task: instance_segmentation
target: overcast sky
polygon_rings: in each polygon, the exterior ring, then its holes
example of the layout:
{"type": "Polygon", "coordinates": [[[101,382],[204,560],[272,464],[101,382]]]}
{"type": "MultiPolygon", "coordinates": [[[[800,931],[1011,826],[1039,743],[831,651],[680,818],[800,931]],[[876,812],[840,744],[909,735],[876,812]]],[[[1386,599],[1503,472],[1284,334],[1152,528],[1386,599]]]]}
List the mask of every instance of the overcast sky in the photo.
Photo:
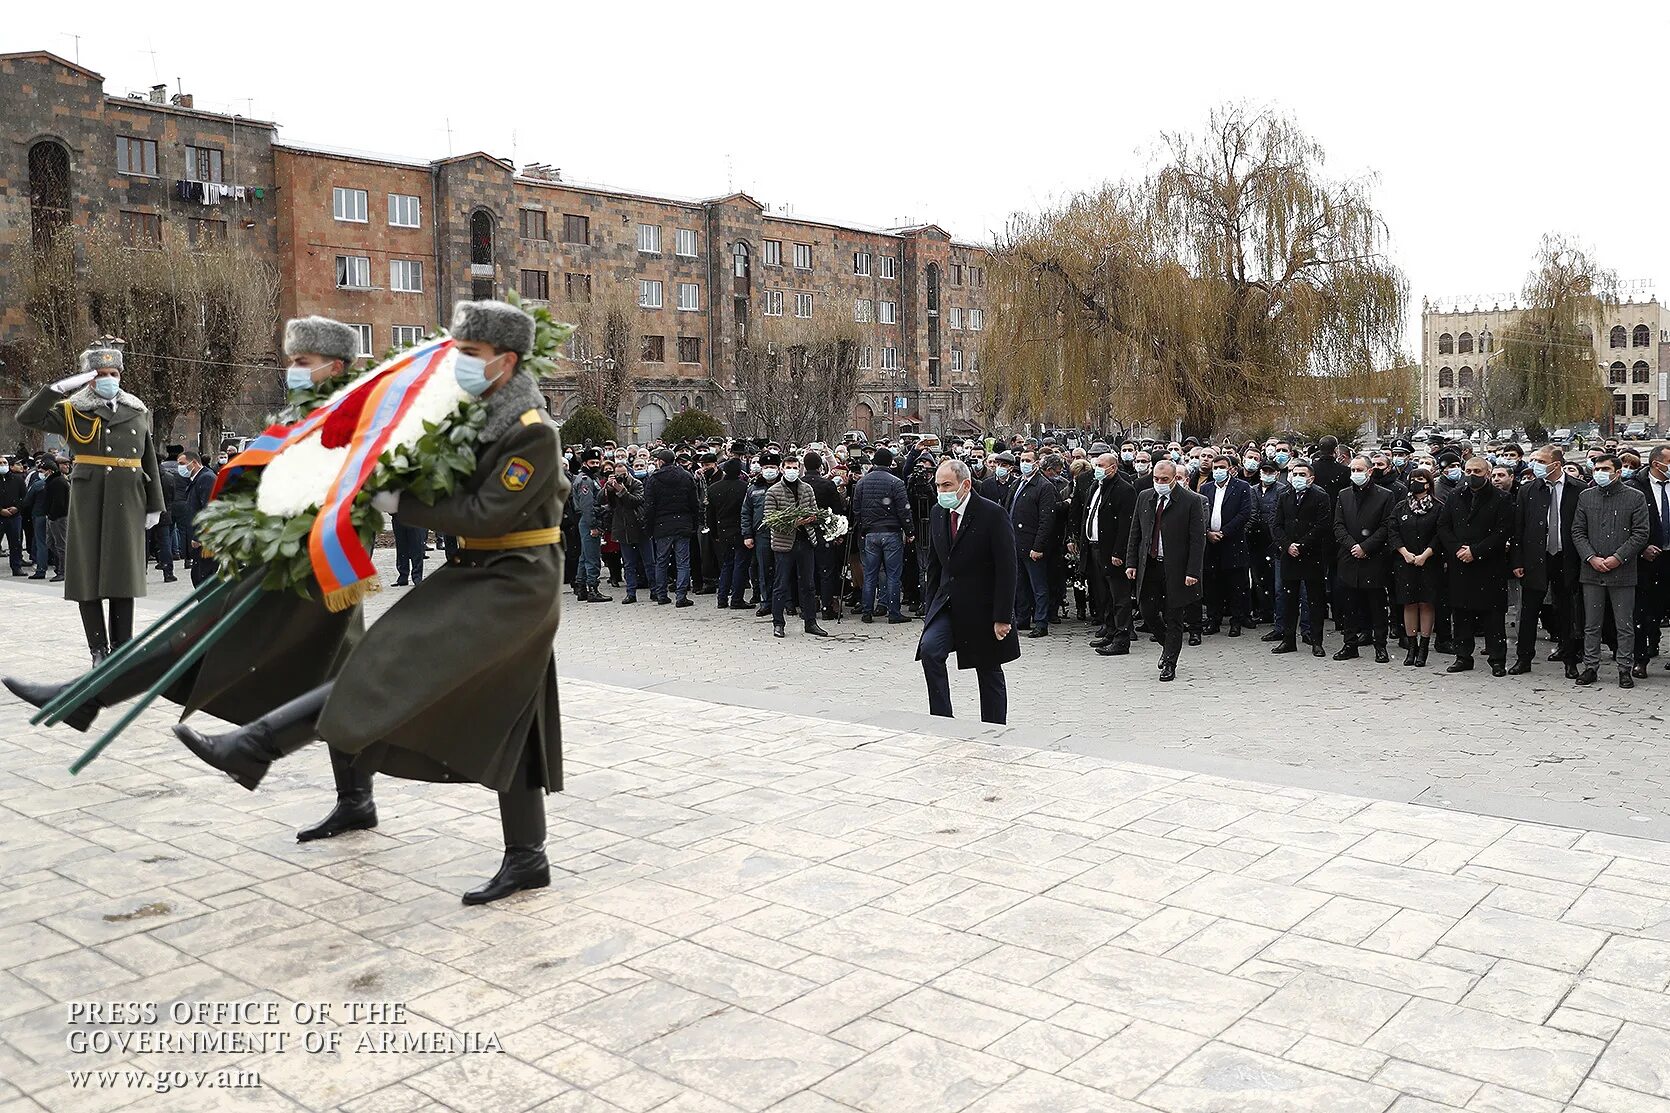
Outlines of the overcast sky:
{"type": "Polygon", "coordinates": [[[1289,111],[1327,149],[1331,173],[1379,177],[1373,193],[1391,228],[1393,255],[1411,279],[1410,340],[1418,334],[1420,297],[1518,290],[1543,231],[1575,234],[1624,279],[1658,279],[1670,298],[1670,237],[1664,226],[1667,153],[1658,135],[1669,5],[1629,0],[1559,7],[1559,20],[1538,21],[1541,5],[1451,2],[1380,5],[1325,3],[991,4],[706,2],[549,4],[318,3],[142,5],[95,0],[78,4],[12,5],[0,30],[4,51],[44,48],[74,59],[103,74],[112,94],[180,80],[199,105],[277,120],[286,139],[427,158],[474,150],[561,166],[565,177],[679,196],[713,196],[733,187],[802,215],[872,225],[933,220],[963,239],[986,240],[1013,210],[1036,207],[1151,166],[1161,131],[1199,128],[1213,104],[1236,98],[1289,111]]]}

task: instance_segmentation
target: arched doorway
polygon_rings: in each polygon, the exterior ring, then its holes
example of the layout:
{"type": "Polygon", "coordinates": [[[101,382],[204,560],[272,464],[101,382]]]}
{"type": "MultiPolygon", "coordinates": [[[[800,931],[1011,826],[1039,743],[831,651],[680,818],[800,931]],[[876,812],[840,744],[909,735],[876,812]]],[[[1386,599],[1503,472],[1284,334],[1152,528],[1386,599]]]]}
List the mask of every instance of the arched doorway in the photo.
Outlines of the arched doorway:
{"type": "Polygon", "coordinates": [[[633,440],[639,443],[643,443],[659,439],[669,418],[665,409],[656,403],[645,403],[638,412],[634,432],[633,440]]]}
{"type": "Polygon", "coordinates": [[[55,233],[70,222],[70,167],[68,151],[60,144],[51,140],[43,140],[30,147],[28,157],[32,230],[34,246],[38,249],[44,248],[55,233]]]}
{"type": "Polygon", "coordinates": [[[873,426],[874,416],[872,407],[866,403],[860,402],[854,406],[852,418],[853,428],[864,434],[867,441],[873,438],[873,426]]]}

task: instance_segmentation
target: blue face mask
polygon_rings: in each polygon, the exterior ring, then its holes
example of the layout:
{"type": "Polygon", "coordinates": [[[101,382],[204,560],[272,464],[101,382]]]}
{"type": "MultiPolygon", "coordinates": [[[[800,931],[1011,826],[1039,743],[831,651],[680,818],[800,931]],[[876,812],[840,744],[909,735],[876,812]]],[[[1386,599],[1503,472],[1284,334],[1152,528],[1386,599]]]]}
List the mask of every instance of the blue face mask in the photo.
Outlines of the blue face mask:
{"type": "Polygon", "coordinates": [[[1594,472],[1594,480],[1597,486],[1604,487],[1609,486],[1613,480],[1611,472],[1599,471],[1594,472]]]}
{"type": "Polygon", "coordinates": [[[1353,472],[1351,476],[1351,482],[1357,486],[1362,486],[1366,484],[1370,477],[1368,473],[1360,472],[1353,472]]]}
{"type": "Polygon", "coordinates": [[[1134,451],[1121,451],[1121,460],[1128,463],[1133,462],[1135,458],[1135,454],[1134,451]]]}
{"type": "Polygon", "coordinates": [[[1445,477],[1453,482],[1460,482],[1464,473],[1462,468],[1458,467],[1453,467],[1445,470],[1445,477]]]}
{"type": "Polygon", "coordinates": [[[1300,475],[1290,477],[1289,483],[1296,492],[1302,492],[1307,488],[1309,481],[1307,477],[1300,475]]]}
{"type": "Polygon", "coordinates": [[[292,365],[286,369],[286,388],[291,391],[299,391],[312,385],[312,369],[307,367],[292,365]]]}
{"type": "Polygon", "coordinates": [[[1626,466],[1626,467],[1621,468],[1621,477],[1626,480],[1631,479],[1636,472],[1635,468],[1626,466]]]}
{"type": "Polygon", "coordinates": [[[1023,461],[1019,464],[1020,474],[1023,476],[1029,476],[1034,472],[1035,464],[1023,461]]]}
{"type": "Polygon", "coordinates": [[[1530,465],[1532,471],[1534,476],[1539,479],[1545,479],[1549,473],[1549,466],[1541,461],[1533,460],[1530,465]]]}
{"type": "Polygon", "coordinates": [[[1099,482],[1106,478],[1106,471],[1104,467],[1099,465],[1093,465],[1091,470],[1095,480],[1099,482]]]}
{"type": "Polygon", "coordinates": [[[1289,453],[1283,452],[1277,452],[1274,457],[1276,464],[1284,466],[1289,463],[1290,457],[1289,453]]]}
{"type": "Polygon", "coordinates": [[[997,479],[1006,479],[1009,474],[1009,470],[1007,466],[1003,465],[995,465],[994,472],[997,479]]]}
{"type": "Polygon", "coordinates": [[[1213,468],[1212,475],[1214,481],[1221,484],[1227,480],[1228,476],[1228,472],[1226,468],[1213,468]]]}
{"type": "Polygon", "coordinates": [[[1261,472],[1260,478],[1262,483],[1266,485],[1272,485],[1276,482],[1277,478],[1276,474],[1272,472],[1261,472]]]}
{"type": "Polygon", "coordinates": [[[1399,467],[1403,467],[1406,461],[1406,456],[1394,455],[1392,459],[1394,466],[1399,467]]]}
{"type": "Polygon", "coordinates": [[[940,506],[948,510],[953,510],[958,506],[961,501],[961,495],[957,492],[942,492],[937,492],[937,500],[940,506]]]}
{"type": "Polygon", "coordinates": [[[102,376],[94,379],[93,390],[97,396],[106,400],[114,400],[120,392],[119,378],[112,376],[102,376]]]}
{"type": "Polygon", "coordinates": [[[1158,497],[1163,497],[1169,495],[1172,486],[1172,482],[1162,481],[1155,481],[1154,488],[1158,497]]]}
{"type": "Polygon", "coordinates": [[[642,479],[646,477],[648,473],[647,470],[635,470],[631,473],[635,478],[642,479]]]}
{"type": "Polygon", "coordinates": [[[461,389],[474,398],[479,398],[487,391],[491,384],[487,374],[488,361],[460,352],[456,357],[454,368],[455,377],[461,389]]]}
{"type": "Polygon", "coordinates": [[[1169,452],[1169,458],[1174,462],[1179,462],[1182,458],[1181,451],[1173,451],[1169,452]]]}

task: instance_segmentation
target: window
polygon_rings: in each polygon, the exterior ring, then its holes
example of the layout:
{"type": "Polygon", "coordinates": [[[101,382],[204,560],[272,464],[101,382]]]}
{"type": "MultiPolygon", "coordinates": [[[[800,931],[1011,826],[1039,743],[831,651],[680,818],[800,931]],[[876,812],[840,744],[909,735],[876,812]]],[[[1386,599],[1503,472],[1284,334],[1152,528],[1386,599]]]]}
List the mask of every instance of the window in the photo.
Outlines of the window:
{"type": "Polygon", "coordinates": [[[549,299],[549,277],[547,272],[542,270],[521,269],[520,274],[520,293],[523,298],[543,301],[549,299]]]}
{"type": "Polygon", "coordinates": [[[191,218],[189,225],[190,240],[193,246],[205,246],[213,244],[225,244],[227,235],[227,221],[204,218],[191,218]]]}
{"type": "Polygon", "coordinates": [[[336,272],[336,285],[340,288],[370,288],[370,257],[360,256],[335,256],[336,272]]]}
{"type": "Polygon", "coordinates": [[[955,330],[959,330],[963,328],[962,313],[962,309],[959,307],[949,307],[949,328],[955,330]]]}
{"type": "Polygon", "coordinates": [[[391,227],[418,228],[421,223],[419,198],[414,195],[388,194],[388,223],[391,227]]]}
{"type": "Polygon", "coordinates": [[[699,283],[688,283],[680,282],[678,286],[678,309],[682,311],[699,311],[701,307],[701,288],[699,283]]]}
{"type": "Polygon", "coordinates": [[[395,292],[421,293],[423,289],[422,261],[395,259],[390,261],[390,289],[395,292]]]}
{"type": "Polygon", "coordinates": [[[372,326],[368,324],[351,324],[348,326],[355,331],[357,339],[356,352],[357,357],[368,357],[372,355],[372,326]]]}
{"type": "Polygon", "coordinates": [[[1438,381],[1441,388],[1454,388],[1454,373],[1453,368],[1447,366],[1440,368],[1438,376],[1438,381]]]}
{"type": "Polygon", "coordinates": [[[1638,417],[1647,417],[1649,413],[1649,396],[1644,394],[1637,394],[1632,396],[1631,405],[1631,416],[1638,417]]]}
{"type": "Polygon", "coordinates": [[[682,364],[699,364],[701,360],[701,337],[679,336],[677,340],[677,352],[678,362],[682,364]]]}
{"type": "Polygon", "coordinates": [[[646,335],[641,338],[641,348],[640,357],[642,362],[649,363],[664,363],[664,336],[658,335],[646,335]]]}
{"type": "Polygon", "coordinates": [[[663,304],[662,297],[662,283],[657,280],[640,280],[639,306],[643,308],[661,308],[663,304]]]}
{"type": "Polygon", "coordinates": [[[587,303],[591,301],[592,286],[591,275],[586,273],[565,273],[564,278],[565,297],[570,302],[587,303]]]}
{"type": "Polygon", "coordinates": [[[867,323],[871,321],[873,304],[870,299],[856,298],[854,302],[854,322],[867,323]]]}
{"type": "Polygon", "coordinates": [[[589,218],[582,215],[564,214],[563,221],[563,242],[573,244],[589,244],[589,218]]]}
{"type": "Polygon", "coordinates": [[[687,229],[677,229],[675,233],[675,254],[681,257],[696,258],[698,254],[698,240],[696,231],[687,229]]]}
{"type": "Polygon", "coordinates": [[[769,266],[782,266],[781,249],[782,245],[780,240],[762,240],[762,264],[769,266]]]}
{"type": "Polygon", "coordinates": [[[1454,418],[1456,415],[1455,398],[1446,395],[1439,400],[1439,416],[1442,418],[1454,418]]]}
{"type": "Polygon", "coordinates": [[[122,211],[120,215],[121,229],[124,243],[129,246],[140,247],[160,247],[162,242],[161,221],[160,215],[133,211],[122,211]]]}
{"type": "Polygon", "coordinates": [[[896,323],[896,303],[892,301],[882,301],[878,303],[880,323],[890,325],[896,323]]]}
{"type": "Polygon", "coordinates": [[[118,136],[116,140],[117,170],[121,173],[157,177],[157,146],[155,141],[124,136],[118,136]]]}
{"type": "Polygon", "coordinates": [[[1620,417],[1626,416],[1626,408],[1627,400],[1624,395],[1620,394],[1613,397],[1613,416],[1620,417]]]}
{"type": "Polygon", "coordinates": [[[1622,385],[1626,383],[1626,369],[1624,364],[1620,360],[1612,363],[1609,369],[1609,381],[1610,385],[1622,385]]]}
{"type": "Polygon", "coordinates": [[[366,190],[334,187],[332,203],[334,219],[347,222],[368,222],[368,196],[366,190]]]}
{"type": "Polygon", "coordinates": [[[794,247],[793,263],[796,269],[808,270],[812,269],[812,247],[808,244],[796,243],[794,247]]]}
{"type": "Polygon", "coordinates": [[[520,236],[525,239],[544,240],[548,239],[546,214],[543,210],[529,209],[521,209],[520,214],[520,236]]]}
{"type": "Polygon", "coordinates": [[[880,266],[879,278],[891,280],[897,278],[897,269],[898,261],[897,257],[890,255],[882,255],[879,260],[880,266]]]}
{"type": "Polygon", "coordinates": [[[1457,342],[1457,353],[1470,353],[1473,351],[1474,339],[1471,333],[1465,332],[1459,335],[1457,342]]]}
{"type": "Polygon", "coordinates": [[[1641,324],[1634,328],[1632,336],[1632,347],[1648,347],[1651,343],[1651,331],[1647,325],[1641,324]]]}
{"type": "Polygon", "coordinates": [[[739,241],[733,245],[732,254],[733,277],[743,281],[737,285],[739,289],[746,290],[746,284],[750,277],[750,256],[747,242],[739,241]]]}
{"type": "Polygon", "coordinates": [[[983,328],[983,310],[979,309],[970,309],[968,313],[968,328],[972,331],[981,331],[983,328]]]}
{"type": "Polygon", "coordinates": [[[1627,346],[1628,338],[1628,333],[1622,324],[1614,327],[1610,330],[1609,339],[1610,347],[1614,349],[1623,348],[1627,346]]]}
{"type": "Polygon", "coordinates": [[[1454,340],[1452,334],[1444,333],[1439,336],[1438,341],[1438,354],[1454,354],[1454,340]]]}
{"type": "Polygon", "coordinates": [[[417,345],[423,342],[425,334],[424,326],[396,325],[391,328],[391,343],[396,350],[417,345]]]}
{"type": "Polygon", "coordinates": [[[935,387],[940,386],[940,361],[938,357],[930,357],[928,360],[928,369],[929,385],[935,387]]]}
{"type": "Polygon", "coordinates": [[[813,295],[809,293],[797,293],[795,300],[796,309],[795,316],[799,318],[811,318],[813,314],[813,295]]]}
{"type": "Polygon", "coordinates": [[[978,287],[983,286],[984,282],[983,268],[979,267],[970,267],[971,279],[971,285],[978,287]]]}
{"type": "Polygon", "coordinates": [[[861,349],[859,359],[858,370],[868,370],[872,369],[873,361],[873,348],[869,345],[864,345],[861,349]]]}
{"type": "Polygon", "coordinates": [[[783,292],[779,290],[768,289],[764,293],[763,315],[768,316],[783,316],[783,292]]]}
{"type": "Polygon", "coordinates": [[[854,252],[853,274],[868,277],[871,273],[871,263],[872,257],[870,252],[854,252]]]}
{"type": "Polygon", "coordinates": [[[1467,366],[1463,366],[1458,373],[1457,382],[1459,388],[1463,390],[1471,390],[1474,386],[1474,376],[1473,369],[1467,366]]]}
{"type": "Polygon", "coordinates": [[[1632,382],[1638,384],[1645,384],[1650,382],[1650,368],[1646,362],[1637,360],[1631,368],[1632,382]]]}
{"type": "Polygon", "coordinates": [[[963,266],[960,264],[951,264],[951,271],[952,285],[959,287],[963,285],[963,266]]]}
{"type": "Polygon", "coordinates": [[[951,363],[951,369],[954,373],[958,373],[963,370],[962,363],[962,350],[957,348],[952,348],[950,353],[951,363]]]}
{"type": "Polygon", "coordinates": [[[219,183],[223,181],[222,168],[223,152],[219,149],[187,145],[185,149],[186,157],[185,171],[188,180],[219,183]]]}
{"type": "Polygon", "coordinates": [[[898,370],[898,360],[897,349],[891,346],[886,346],[881,349],[881,370],[890,371],[898,370]]]}
{"type": "Polygon", "coordinates": [[[659,225],[638,224],[637,229],[637,250],[641,253],[660,255],[661,251],[661,229],[659,225]]]}

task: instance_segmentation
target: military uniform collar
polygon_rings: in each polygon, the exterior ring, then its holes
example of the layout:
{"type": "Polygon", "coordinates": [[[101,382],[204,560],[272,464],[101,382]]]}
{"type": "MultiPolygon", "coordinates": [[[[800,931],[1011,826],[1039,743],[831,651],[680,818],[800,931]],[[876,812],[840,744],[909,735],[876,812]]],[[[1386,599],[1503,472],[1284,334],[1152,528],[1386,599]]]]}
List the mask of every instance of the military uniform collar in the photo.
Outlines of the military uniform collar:
{"type": "Polygon", "coordinates": [[[97,395],[89,384],[72,394],[68,400],[77,411],[87,415],[118,419],[147,412],[147,408],[141,400],[126,391],[120,391],[114,400],[107,400],[97,395]],[[130,412],[124,414],[124,409],[130,412]]]}

